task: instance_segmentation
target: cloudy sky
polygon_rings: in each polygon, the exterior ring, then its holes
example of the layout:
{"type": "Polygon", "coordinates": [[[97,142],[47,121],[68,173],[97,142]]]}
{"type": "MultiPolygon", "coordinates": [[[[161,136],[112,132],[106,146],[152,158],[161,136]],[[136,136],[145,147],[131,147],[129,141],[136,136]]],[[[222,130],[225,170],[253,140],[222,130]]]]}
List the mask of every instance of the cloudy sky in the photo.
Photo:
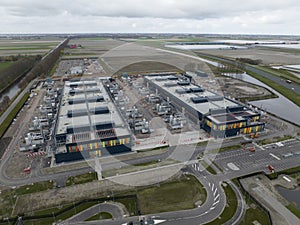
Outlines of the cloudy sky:
{"type": "Polygon", "coordinates": [[[205,33],[281,34],[296,35],[300,35],[300,1],[296,0],[249,0],[245,1],[237,0],[95,0],[91,1],[85,0],[51,0],[47,1],[37,0],[0,0],[0,33],[72,33],[91,32],[95,33],[108,32],[162,32],[205,33]]]}

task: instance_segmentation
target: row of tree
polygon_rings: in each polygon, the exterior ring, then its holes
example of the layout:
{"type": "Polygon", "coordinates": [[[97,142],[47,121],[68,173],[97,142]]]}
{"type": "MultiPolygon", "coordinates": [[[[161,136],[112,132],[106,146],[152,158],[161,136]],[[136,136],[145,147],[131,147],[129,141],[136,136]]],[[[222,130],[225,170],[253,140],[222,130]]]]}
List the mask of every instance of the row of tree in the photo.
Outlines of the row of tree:
{"type": "Polygon", "coordinates": [[[10,85],[15,82],[16,82],[22,78],[29,70],[33,68],[36,63],[41,59],[41,55],[37,55],[35,56],[31,56],[23,57],[19,59],[10,66],[0,72],[0,81],[1,79],[0,87],[0,91],[2,92],[10,85]]]}
{"type": "Polygon", "coordinates": [[[2,56],[0,56],[0,62],[9,62],[18,61],[19,59],[27,57],[27,55],[21,55],[20,54],[16,55],[2,56]]]}
{"type": "Polygon", "coordinates": [[[19,84],[20,88],[24,88],[30,81],[39,76],[43,76],[48,75],[48,74],[54,66],[57,61],[59,58],[63,49],[67,46],[69,39],[66,39],[66,40],[59,45],[59,46],[54,49],[40,60],[31,70],[20,82],[19,84]]]}
{"type": "MultiPolygon", "coordinates": [[[[50,52],[42,58],[40,55],[32,56],[21,57],[14,63],[9,67],[1,71],[0,76],[0,81],[0,87],[2,94],[8,86],[19,81],[19,87],[22,88],[26,87],[29,82],[35,78],[43,75],[47,75],[53,67],[59,58],[62,51],[66,46],[69,40],[67,39],[56,48],[50,52]]],[[[0,105],[0,112],[6,109],[10,102],[10,98],[8,96],[4,96],[0,105]]],[[[1,92],[0,95],[1,97],[1,92]]]]}

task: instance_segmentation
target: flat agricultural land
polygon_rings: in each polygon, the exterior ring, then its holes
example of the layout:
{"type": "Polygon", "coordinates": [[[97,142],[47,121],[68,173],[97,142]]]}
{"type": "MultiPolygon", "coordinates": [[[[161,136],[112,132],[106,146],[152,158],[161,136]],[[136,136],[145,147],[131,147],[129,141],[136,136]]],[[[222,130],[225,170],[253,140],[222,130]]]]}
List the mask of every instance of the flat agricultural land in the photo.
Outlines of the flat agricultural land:
{"type": "Polygon", "coordinates": [[[270,65],[278,65],[295,64],[299,64],[300,58],[300,54],[295,52],[283,49],[282,51],[279,51],[275,49],[271,48],[249,48],[251,49],[231,50],[197,50],[196,52],[204,53],[209,54],[227,57],[236,58],[249,58],[254,60],[259,59],[263,61],[263,64],[270,65]]]}
{"type": "Polygon", "coordinates": [[[35,55],[39,54],[43,55],[52,49],[62,41],[63,39],[52,37],[54,38],[26,39],[22,40],[18,39],[6,39],[4,38],[0,39],[0,56],[19,55],[17,54],[26,55],[35,55]]]}
{"type": "Polygon", "coordinates": [[[9,67],[9,66],[13,64],[13,62],[0,62],[0,71],[5,69],[9,67]]]}
{"type": "Polygon", "coordinates": [[[78,39],[74,39],[70,40],[69,45],[77,45],[78,47],[73,49],[69,48],[65,48],[64,53],[63,59],[77,58],[81,58],[98,57],[104,54],[112,49],[116,48],[121,45],[127,42],[125,42],[117,40],[109,39],[96,39],[80,38],[78,39]]]}
{"type": "MultiPolygon", "coordinates": [[[[123,71],[129,73],[132,72],[136,73],[138,68],[141,72],[149,71],[147,67],[149,63],[147,62],[157,62],[167,64],[171,66],[171,67],[175,67],[179,70],[189,70],[191,67],[195,70],[201,70],[210,73],[210,68],[202,61],[162,51],[158,49],[147,46],[145,46],[135,43],[128,43],[121,45],[116,48],[112,49],[101,56],[100,58],[106,66],[110,68],[113,73],[116,73],[124,68],[130,66],[127,71],[123,71]],[[137,67],[131,65],[136,63],[140,63],[145,64],[137,67]]],[[[160,63],[158,70],[162,71],[160,63]]],[[[157,69],[154,68],[149,72],[153,72],[157,69]]],[[[167,71],[170,67],[166,68],[166,72],[167,71]]]]}

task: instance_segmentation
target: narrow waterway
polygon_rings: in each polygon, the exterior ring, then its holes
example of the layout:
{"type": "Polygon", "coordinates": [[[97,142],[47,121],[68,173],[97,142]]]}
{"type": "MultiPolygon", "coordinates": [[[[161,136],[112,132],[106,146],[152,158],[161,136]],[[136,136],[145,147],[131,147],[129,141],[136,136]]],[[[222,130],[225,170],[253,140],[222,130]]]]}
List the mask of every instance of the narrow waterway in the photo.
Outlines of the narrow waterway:
{"type": "Polygon", "coordinates": [[[263,109],[265,111],[269,112],[282,118],[288,121],[290,121],[298,125],[300,125],[300,107],[299,107],[288,99],[267,85],[245,73],[243,74],[226,73],[225,76],[227,76],[244,81],[257,85],[264,87],[268,89],[280,97],[277,98],[254,101],[249,102],[249,105],[250,104],[263,109]]]}
{"type": "Polygon", "coordinates": [[[294,190],[287,189],[282,187],[278,187],[276,188],[280,194],[281,195],[290,202],[296,203],[298,209],[300,210],[300,188],[298,188],[294,190]]]}
{"type": "Polygon", "coordinates": [[[6,95],[7,96],[11,99],[12,99],[17,95],[20,90],[19,86],[17,85],[20,83],[18,83],[14,84],[14,85],[10,87],[8,91],[3,93],[0,99],[0,101],[1,103],[3,99],[6,95]]]}

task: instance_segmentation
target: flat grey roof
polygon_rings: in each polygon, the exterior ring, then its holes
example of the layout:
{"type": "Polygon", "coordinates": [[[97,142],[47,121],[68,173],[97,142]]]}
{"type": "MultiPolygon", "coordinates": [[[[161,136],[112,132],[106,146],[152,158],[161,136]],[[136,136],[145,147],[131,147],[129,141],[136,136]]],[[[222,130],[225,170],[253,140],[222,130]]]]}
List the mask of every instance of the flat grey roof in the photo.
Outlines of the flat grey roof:
{"type": "Polygon", "coordinates": [[[185,90],[196,88],[199,88],[199,86],[193,84],[185,85],[182,86],[177,84],[178,80],[174,81],[175,80],[170,80],[169,81],[168,76],[161,75],[163,76],[145,76],[145,78],[157,85],[164,90],[170,94],[176,97],[190,106],[203,115],[209,113],[210,109],[212,110],[221,109],[225,109],[230,106],[231,107],[238,106],[240,105],[228,99],[223,97],[222,100],[215,98],[217,100],[215,101],[210,99],[214,99],[215,96],[216,97],[221,96],[219,95],[210,91],[207,90],[203,90],[203,92],[199,92],[193,93],[195,92],[186,93],[185,90]],[[208,101],[206,102],[199,103],[195,103],[190,99],[193,98],[197,98],[195,97],[200,97],[204,98],[208,97],[208,101]],[[177,85],[171,85],[170,85],[170,83],[175,84],[177,85]],[[161,79],[156,79],[158,78],[163,78],[161,79]]]}
{"type": "Polygon", "coordinates": [[[56,132],[57,135],[63,134],[67,134],[67,127],[83,127],[92,126],[97,124],[103,122],[113,123],[115,131],[117,136],[129,135],[130,133],[126,125],[106,90],[101,79],[96,79],[91,81],[78,81],[74,82],[70,81],[66,81],[64,86],[62,99],[58,117],[57,121],[56,132]],[[72,111],[83,112],[87,111],[92,112],[96,109],[101,109],[101,107],[110,109],[108,113],[99,114],[89,113],[87,115],[72,117],[68,117],[68,112],[72,111]],[[103,101],[97,102],[86,102],[75,104],[69,104],[69,100],[82,98],[87,99],[92,98],[99,96],[103,96],[103,101]],[[84,92],[76,93],[71,95],[69,90],[79,90],[77,89],[84,90],[84,92]],[[95,92],[87,92],[85,91],[95,87],[99,90],[95,92]],[[88,86],[85,86],[85,84],[89,85],[95,83],[96,85],[92,87],[88,86]],[[74,85],[78,85],[79,83],[79,87],[74,87],[74,85]]]}

